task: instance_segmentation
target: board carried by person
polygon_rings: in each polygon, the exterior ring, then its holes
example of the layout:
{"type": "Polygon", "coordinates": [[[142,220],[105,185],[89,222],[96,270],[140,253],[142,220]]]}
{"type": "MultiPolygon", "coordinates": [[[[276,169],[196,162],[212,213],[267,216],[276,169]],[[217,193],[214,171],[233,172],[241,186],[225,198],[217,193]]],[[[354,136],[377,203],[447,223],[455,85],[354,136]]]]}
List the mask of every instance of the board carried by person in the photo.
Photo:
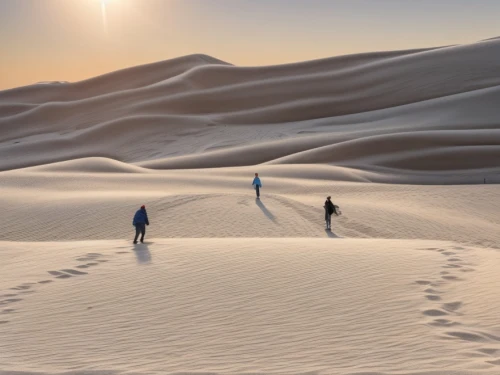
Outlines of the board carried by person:
{"type": "Polygon", "coordinates": [[[337,215],[335,216],[338,216],[342,215],[342,213],[339,206],[338,205],[334,205],[335,208],[335,212],[333,212],[337,215]]]}

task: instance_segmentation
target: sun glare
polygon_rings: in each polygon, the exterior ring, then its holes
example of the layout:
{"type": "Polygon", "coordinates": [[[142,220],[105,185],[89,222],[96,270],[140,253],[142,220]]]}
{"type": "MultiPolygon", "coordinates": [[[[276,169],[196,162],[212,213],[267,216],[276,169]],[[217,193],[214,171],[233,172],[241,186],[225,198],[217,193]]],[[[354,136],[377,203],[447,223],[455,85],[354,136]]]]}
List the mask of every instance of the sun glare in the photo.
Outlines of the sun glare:
{"type": "Polygon", "coordinates": [[[108,0],[101,0],[101,7],[102,19],[104,31],[107,35],[108,31],[107,12],[106,7],[108,0]]]}

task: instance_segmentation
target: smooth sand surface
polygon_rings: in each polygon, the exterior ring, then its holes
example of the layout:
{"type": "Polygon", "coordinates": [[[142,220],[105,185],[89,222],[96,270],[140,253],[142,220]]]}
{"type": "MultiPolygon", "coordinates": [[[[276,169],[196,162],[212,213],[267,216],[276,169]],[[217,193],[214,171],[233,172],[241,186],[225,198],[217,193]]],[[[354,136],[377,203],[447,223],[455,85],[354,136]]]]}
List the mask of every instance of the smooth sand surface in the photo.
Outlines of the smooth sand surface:
{"type": "Polygon", "coordinates": [[[3,369],[46,373],[94,371],[101,373],[238,373],[413,374],[498,374],[500,338],[497,324],[500,301],[497,290],[500,280],[497,270],[499,255],[496,251],[459,246],[451,242],[414,240],[334,239],[205,239],[156,239],[134,246],[124,240],[45,243],[2,242],[2,303],[0,348],[3,369]]]}
{"type": "Polygon", "coordinates": [[[74,83],[43,83],[0,92],[0,228],[0,375],[55,374],[81,375],[138,374],[498,375],[500,371],[500,273],[500,189],[500,111],[500,40],[494,39],[463,46],[363,54],[271,67],[236,67],[206,55],[194,55],[129,69],[74,83]],[[132,215],[144,203],[150,218],[145,244],[133,245],[132,215]],[[344,214],[333,218],[332,231],[325,231],[323,204],[329,194],[344,214]],[[259,171],[263,184],[261,200],[257,200],[251,185],[254,173],[259,171]]]}

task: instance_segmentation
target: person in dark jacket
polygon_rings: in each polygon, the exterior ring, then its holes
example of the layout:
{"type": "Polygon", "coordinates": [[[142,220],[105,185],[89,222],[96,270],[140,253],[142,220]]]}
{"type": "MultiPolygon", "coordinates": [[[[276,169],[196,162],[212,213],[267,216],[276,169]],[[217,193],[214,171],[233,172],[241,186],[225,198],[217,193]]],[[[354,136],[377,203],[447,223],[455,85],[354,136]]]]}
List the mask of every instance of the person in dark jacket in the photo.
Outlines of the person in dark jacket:
{"type": "Polygon", "coordinates": [[[331,202],[331,196],[328,196],[325,202],[324,209],[325,209],[325,213],[326,229],[331,229],[331,215],[335,213],[336,214],[337,214],[336,210],[336,206],[331,202]]]}
{"type": "Polygon", "coordinates": [[[133,220],[133,226],[135,226],[136,230],[136,234],[133,243],[137,245],[137,240],[139,236],[141,233],[141,237],[140,242],[143,243],[144,242],[144,238],[146,231],[146,225],[149,225],[149,222],[146,210],[144,205],[142,205],[140,209],[135,213],[133,220]]]}

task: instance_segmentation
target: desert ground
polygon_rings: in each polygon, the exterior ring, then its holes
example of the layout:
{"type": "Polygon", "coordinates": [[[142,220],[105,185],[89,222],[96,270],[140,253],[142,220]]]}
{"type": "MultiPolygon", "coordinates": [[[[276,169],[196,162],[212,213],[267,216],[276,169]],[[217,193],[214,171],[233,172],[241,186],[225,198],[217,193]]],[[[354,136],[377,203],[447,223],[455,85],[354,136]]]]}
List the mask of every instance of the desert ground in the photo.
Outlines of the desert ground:
{"type": "Polygon", "coordinates": [[[500,38],[469,44],[429,49],[368,53],[277,66],[238,67],[205,55],[193,55],[122,70],[79,82],[48,82],[0,91],[0,202],[2,206],[0,248],[0,375],[217,374],[496,375],[500,373],[500,215],[500,64],[500,38]],[[144,244],[133,245],[132,216],[143,203],[150,219],[144,244]],[[323,203],[328,194],[343,213],[333,217],[331,231],[325,230],[323,203]],[[262,181],[261,199],[256,199],[251,180],[257,171],[262,181]]]}

